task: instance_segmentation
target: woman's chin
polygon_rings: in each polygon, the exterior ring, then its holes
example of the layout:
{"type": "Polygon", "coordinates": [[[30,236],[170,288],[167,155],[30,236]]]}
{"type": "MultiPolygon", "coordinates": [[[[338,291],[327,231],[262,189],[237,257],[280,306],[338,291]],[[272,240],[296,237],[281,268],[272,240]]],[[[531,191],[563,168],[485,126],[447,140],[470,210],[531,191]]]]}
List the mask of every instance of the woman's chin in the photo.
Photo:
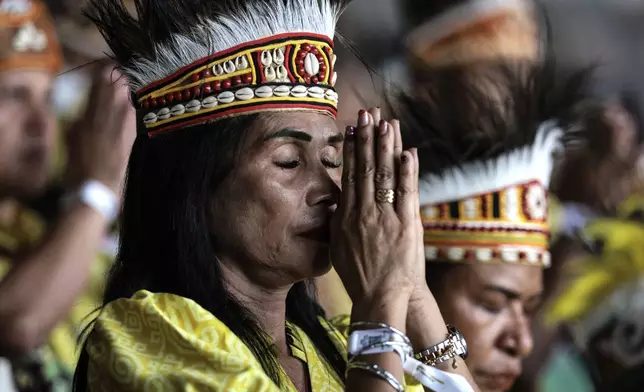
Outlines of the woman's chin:
{"type": "Polygon", "coordinates": [[[316,278],[322,276],[326,274],[331,270],[332,266],[330,259],[329,251],[327,247],[323,252],[321,248],[320,251],[315,253],[311,259],[310,258],[311,262],[309,271],[308,278],[316,278]]]}

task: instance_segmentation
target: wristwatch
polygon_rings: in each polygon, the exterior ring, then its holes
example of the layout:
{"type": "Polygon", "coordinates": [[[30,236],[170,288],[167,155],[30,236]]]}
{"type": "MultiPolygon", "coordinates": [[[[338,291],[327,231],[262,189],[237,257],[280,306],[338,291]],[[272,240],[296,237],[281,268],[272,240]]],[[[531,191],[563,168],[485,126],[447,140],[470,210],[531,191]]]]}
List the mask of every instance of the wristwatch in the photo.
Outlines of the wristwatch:
{"type": "Polygon", "coordinates": [[[467,359],[467,344],[465,338],[458,329],[451,325],[447,325],[448,333],[447,338],[443,341],[431,347],[414,354],[414,357],[425,364],[433,367],[439,364],[453,359],[454,361],[452,366],[456,369],[456,356],[467,359]]]}

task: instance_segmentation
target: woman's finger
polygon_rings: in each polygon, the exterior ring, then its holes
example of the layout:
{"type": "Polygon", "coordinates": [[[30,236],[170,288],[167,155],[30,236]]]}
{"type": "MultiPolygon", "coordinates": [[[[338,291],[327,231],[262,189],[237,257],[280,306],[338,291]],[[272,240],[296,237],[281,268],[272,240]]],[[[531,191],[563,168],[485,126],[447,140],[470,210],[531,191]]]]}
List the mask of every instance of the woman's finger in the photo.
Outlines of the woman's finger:
{"type": "MultiPolygon", "coordinates": [[[[396,172],[396,182],[399,176],[398,170],[400,167],[401,158],[403,150],[403,145],[401,131],[400,126],[400,122],[397,120],[393,120],[391,123],[394,133],[394,156],[396,172]]],[[[396,184],[397,187],[397,181],[396,184]]]]}
{"type": "Polygon", "coordinates": [[[395,188],[396,184],[395,177],[396,169],[394,155],[394,134],[393,127],[386,120],[381,120],[378,127],[378,135],[377,166],[374,181],[376,195],[376,199],[381,207],[393,208],[392,202],[395,195],[395,188]],[[390,201],[386,200],[391,197],[390,201]]]}
{"type": "Polygon", "coordinates": [[[375,203],[374,182],[374,178],[376,165],[374,152],[375,136],[373,118],[371,114],[366,111],[361,110],[359,114],[356,142],[356,203],[359,203],[362,208],[367,208],[375,203]]]}
{"type": "Polygon", "coordinates": [[[370,108],[368,111],[371,116],[372,116],[374,123],[374,125],[378,125],[380,122],[382,118],[381,115],[381,111],[379,107],[373,107],[375,108],[370,108]]]}
{"type": "Polygon", "coordinates": [[[341,203],[340,208],[344,209],[345,213],[353,210],[355,203],[356,187],[356,175],[355,171],[356,153],[356,128],[352,126],[347,126],[345,134],[345,139],[343,149],[343,166],[341,203]]]}
{"type": "MultiPolygon", "coordinates": [[[[415,211],[416,215],[415,217],[417,224],[418,239],[419,249],[419,257],[424,260],[424,228],[421,215],[420,208],[420,203],[419,192],[416,192],[414,197],[415,201],[415,211]]],[[[417,149],[413,149],[412,152],[414,156],[415,166],[415,170],[418,178],[420,174],[418,153],[417,149]]],[[[420,178],[417,180],[420,181],[420,178]]],[[[417,187],[418,190],[418,184],[417,187]]]]}
{"type": "Polygon", "coordinates": [[[403,145],[400,126],[400,121],[396,120],[391,121],[391,126],[393,127],[394,135],[394,157],[397,164],[399,164],[403,150],[403,145]]]}
{"type": "Polygon", "coordinates": [[[401,159],[399,179],[396,194],[396,211],[401,221],[414,225],[416,224],[415,220],[418,213],[416,209],[418,204],[417,200],[418,178],[417,168],[415,154],[413,151],[404,151],[401,159]]]}
{"type": "Polygon", "coordinates": [[[420,181],[419,176],[420,175],[419,164],[418,150],[415,148],[411,149],[414,160],[414,168],[416,175],[416,183],[415,187],[417,191],[414,194],[415,208],[414,210],[417,218],[420,218],[420,202],[418,188],[419,190],[418,182],[420,181]]]}

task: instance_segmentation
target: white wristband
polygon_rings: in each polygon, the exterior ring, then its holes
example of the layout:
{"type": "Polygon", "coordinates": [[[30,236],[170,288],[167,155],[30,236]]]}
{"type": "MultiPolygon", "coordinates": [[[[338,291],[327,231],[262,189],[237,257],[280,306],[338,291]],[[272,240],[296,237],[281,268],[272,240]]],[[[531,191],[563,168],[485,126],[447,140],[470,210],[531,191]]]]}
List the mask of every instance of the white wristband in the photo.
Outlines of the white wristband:
{"type": "Polygon", "coordinates": [[[391,345],[407,346],[411,348],[410,342],[408,340],[403,334],[396,331],[397,330],[381,328],[382,329],[364,330],[357,330],[352,332],[349,337],[347,344],[348,353],[351,355],[357,355],[370,354],[394,351],[391,345]],[[382,349],[386,351],[378,351],[378,349],[382,349]]]}
{"type": "Polygon", "coordinates": [[[405,373],[413,377],[426,387],[437,392],[474,392],[473,388],[463,376],[443,371],[425,364],[413,358],[413,352],[408,337],[390,327],[367,330],[358,330],[351,332],[347,343],[349,356],[370,355],[390,352],[394,352],[400,356],[405,373]]]}
{"type": "Polygon", "coordinates": [[[79,200],[84,204],[92,208],[101,214],[110,222],[114,221],[118,214],[118,197],[112,190],[100,182],[94,180],[90,180],[83,183],[78,192],[79,200]]]}

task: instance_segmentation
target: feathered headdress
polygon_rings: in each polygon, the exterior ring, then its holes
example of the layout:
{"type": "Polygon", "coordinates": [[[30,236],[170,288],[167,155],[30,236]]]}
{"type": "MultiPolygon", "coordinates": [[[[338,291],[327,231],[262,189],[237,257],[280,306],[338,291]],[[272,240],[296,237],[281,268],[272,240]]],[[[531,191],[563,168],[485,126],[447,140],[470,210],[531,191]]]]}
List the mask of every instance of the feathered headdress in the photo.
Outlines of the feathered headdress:
{"type": "Polygon", "coordinates": [[[333,41],[336,23],[348,0],[221,0],[217,1],[195,0],[135,0],[137,16],[129,15],[121,0],[91,0],[85,13],[100,29],[135,94],[134,103],[149,135],[238,115],[268,111],[305,110],[336,116],[338,97],[333,87],[336,81],[333,41]]]}
{"type": "Polygon", "coordinates": [[[0,0],[0,36],[2,43],[0,47],[0,70],[23,68],[31,68],[46,69],[56,72],[62,67],[62,53],[57,40],[55,28],[52,23],[51,18],[44,4],[36,0],[0,0]]]}
{"type": "Polygon", "coordinates": [[[555,154],[570,135],[567,131],[574,118],[575,107],[586,99],[590,72],[558,72],[551,61],[542,64],[496,65],[493,72],[484,78],[468,79],[464,67],[427,68],[422,75],[427,82],[417,86],[412,92],[398,97],[393,105],[395,116],[401,119],[404,141],[411,147],[418,147],[421,169],[420,196],[422,218],[425,231],[425,252],[427,261],[478,262],[500,262],[547,266],[550,262],[548,250],[548,190],[555,154]],[[498,97],[490,97],[479,88],[482,83],[489,83],[500,93],[498,97]]]}
{"type": "Polygon", "coordinates": [[[538,23],[530,0],[439,0],[435,1],[413,0],[405,0],[404,4],[411,23],[415,26],[407,36],[407,45],[414,56],[426,64],[434,66],[467,65],[483,61],[508,59],[523,60],[536,60],[540,53],[540,39],[538,23]]]}
{"type": "Polygon", "coordinates": [[[561,323],[569,326],[576,343],[584,350],[600,333],[607,337],[608,346],[603,346],[612,350],[611,354],[626,366],[644,362],[644,350],[641,345],[644,334],[644,240],[644,221],[644,197],[636,195],[624,202],[621,206],[617,217],[597,219],[586,227],[582,234],[582,239],[586,242],[591,253],[580,259],[570,261],[568,268],[569,274],[574,277],[562,293],[550,306],[547,313],[547,321],[552,324],[561,323]]]}

